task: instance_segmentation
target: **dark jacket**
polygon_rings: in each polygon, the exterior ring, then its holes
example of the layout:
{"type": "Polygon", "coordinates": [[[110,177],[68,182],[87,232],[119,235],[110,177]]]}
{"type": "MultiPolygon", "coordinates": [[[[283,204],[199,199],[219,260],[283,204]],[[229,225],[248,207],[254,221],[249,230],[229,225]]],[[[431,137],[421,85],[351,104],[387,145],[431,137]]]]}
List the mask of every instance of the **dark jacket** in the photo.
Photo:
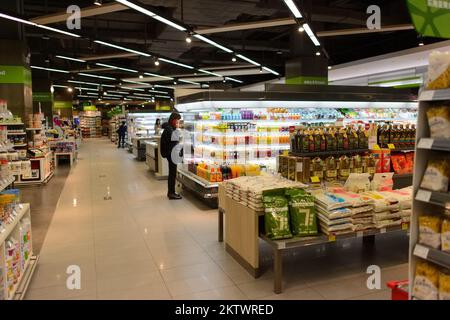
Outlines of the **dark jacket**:
{"type": "Polygon", "coordinates": [[[174,128],[167,122],[162,125],[162,129],[164,130],[161,136],[161,154],[164,158],[168,158],[170,155],[174,147],[178,146],[179,140],[174,136],[173,138],[173,133],[175,132],[175,128],[174,128]]]}
{"type": "Polygon", "coordinates": [[[127,126],[125,125],[120,125],[120,126],[117,131],[117,134],[120,136],[125,136],[125,135],[127,131],[127,126]]]}

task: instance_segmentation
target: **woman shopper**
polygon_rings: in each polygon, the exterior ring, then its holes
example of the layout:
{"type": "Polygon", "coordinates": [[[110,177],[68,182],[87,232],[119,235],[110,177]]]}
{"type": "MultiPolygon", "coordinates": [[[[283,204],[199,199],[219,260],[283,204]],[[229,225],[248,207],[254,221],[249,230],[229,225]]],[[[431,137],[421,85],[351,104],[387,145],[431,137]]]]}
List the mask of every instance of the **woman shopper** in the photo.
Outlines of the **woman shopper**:
{"type": "Polygon", "coordinates": [[[162,127],[164,130],[161,137],[161,156],[167,159],[169,166],[168,187],[168,191],[167,195],[170,200],[178,200],[183,198],[175,192],[175,185],[176,181],[177,167],[178,159],[174,159],[172,153],[174,148],[179,144],[180,140],[180,130],[178,130],[180,123],[181,115],[175,112],[169,116],[168,123],[164,123],[162,127]]]}
{"type": "Polygon", "coordinates": [[[154,128],[155,134],[155,135],[159,135],[161,131],[161,120],[158,118],[157,117],[154,128]]]}

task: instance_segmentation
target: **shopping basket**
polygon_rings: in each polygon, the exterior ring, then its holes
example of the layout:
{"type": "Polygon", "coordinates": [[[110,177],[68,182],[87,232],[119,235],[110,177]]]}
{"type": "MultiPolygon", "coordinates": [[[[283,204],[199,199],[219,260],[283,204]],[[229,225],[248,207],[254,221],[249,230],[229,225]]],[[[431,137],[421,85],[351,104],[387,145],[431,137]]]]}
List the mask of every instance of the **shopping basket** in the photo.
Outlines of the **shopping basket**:
{"type": "Polygon", "coordinates": [[[409,284],[408,280],[403,280],[405,281],[391,281],[387,282],[387,286],[392,289],[391,294],[391,300],[408,300],[408,292],[409,284]]]}

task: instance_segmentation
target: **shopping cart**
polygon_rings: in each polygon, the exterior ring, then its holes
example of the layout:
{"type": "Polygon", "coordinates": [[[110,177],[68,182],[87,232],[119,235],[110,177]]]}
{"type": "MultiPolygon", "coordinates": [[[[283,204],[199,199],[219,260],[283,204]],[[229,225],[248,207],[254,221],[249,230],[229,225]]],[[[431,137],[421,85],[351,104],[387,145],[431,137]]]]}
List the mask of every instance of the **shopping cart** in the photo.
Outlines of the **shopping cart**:
{"type": "Polygon", "coordinates": [[[391,300],[408,300],[408,293],[409,283],[408,279],[403,281],[391,281],[387,282],[387,286],[392,290],[391,296],[391,300]]]}

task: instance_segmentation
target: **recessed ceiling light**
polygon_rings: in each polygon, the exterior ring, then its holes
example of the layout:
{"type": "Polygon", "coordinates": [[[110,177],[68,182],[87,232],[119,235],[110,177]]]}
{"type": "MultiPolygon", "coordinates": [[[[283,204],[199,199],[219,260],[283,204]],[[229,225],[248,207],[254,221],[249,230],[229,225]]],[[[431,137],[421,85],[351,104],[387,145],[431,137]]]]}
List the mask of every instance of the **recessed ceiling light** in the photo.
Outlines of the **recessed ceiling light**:
{"type": "Polygon", "coordinates": [[[232,57],[232,62],[236,62],[237,60],[235,56],[232,57]]]}
{"type": "Polygon", "coordinates": [[[189,36],[186,37],[186,42],[189,43],[193,42],[192,41],[192,38],[189,36]]]}
{"type": "Polygon", "coordinates": [[[305,30],[303,26],[300,26],[298,30],[300,32],[304,32],[305,30]]]}
{"type": "Polygon", "coordinates": [[[95,0],[94,3],[94,5],[101,6],[102,4],[102,0],[95,0]]]}
{"type": "Polygon", "coordinates": [[[145,77],[142,75],[140,75],[139,78],[142,79],[145,77]]]}
{"type": "Polygon", "coordinates": [[[318,50],[316,53],[316,56],[320,56],[321,54],[318,50]]]}
{"type": "Polygon", "coordinates": [[[159,59],[156,59],[154,63],[156,65],[154,66],[159,66],[160,64],[159,59]]]}

